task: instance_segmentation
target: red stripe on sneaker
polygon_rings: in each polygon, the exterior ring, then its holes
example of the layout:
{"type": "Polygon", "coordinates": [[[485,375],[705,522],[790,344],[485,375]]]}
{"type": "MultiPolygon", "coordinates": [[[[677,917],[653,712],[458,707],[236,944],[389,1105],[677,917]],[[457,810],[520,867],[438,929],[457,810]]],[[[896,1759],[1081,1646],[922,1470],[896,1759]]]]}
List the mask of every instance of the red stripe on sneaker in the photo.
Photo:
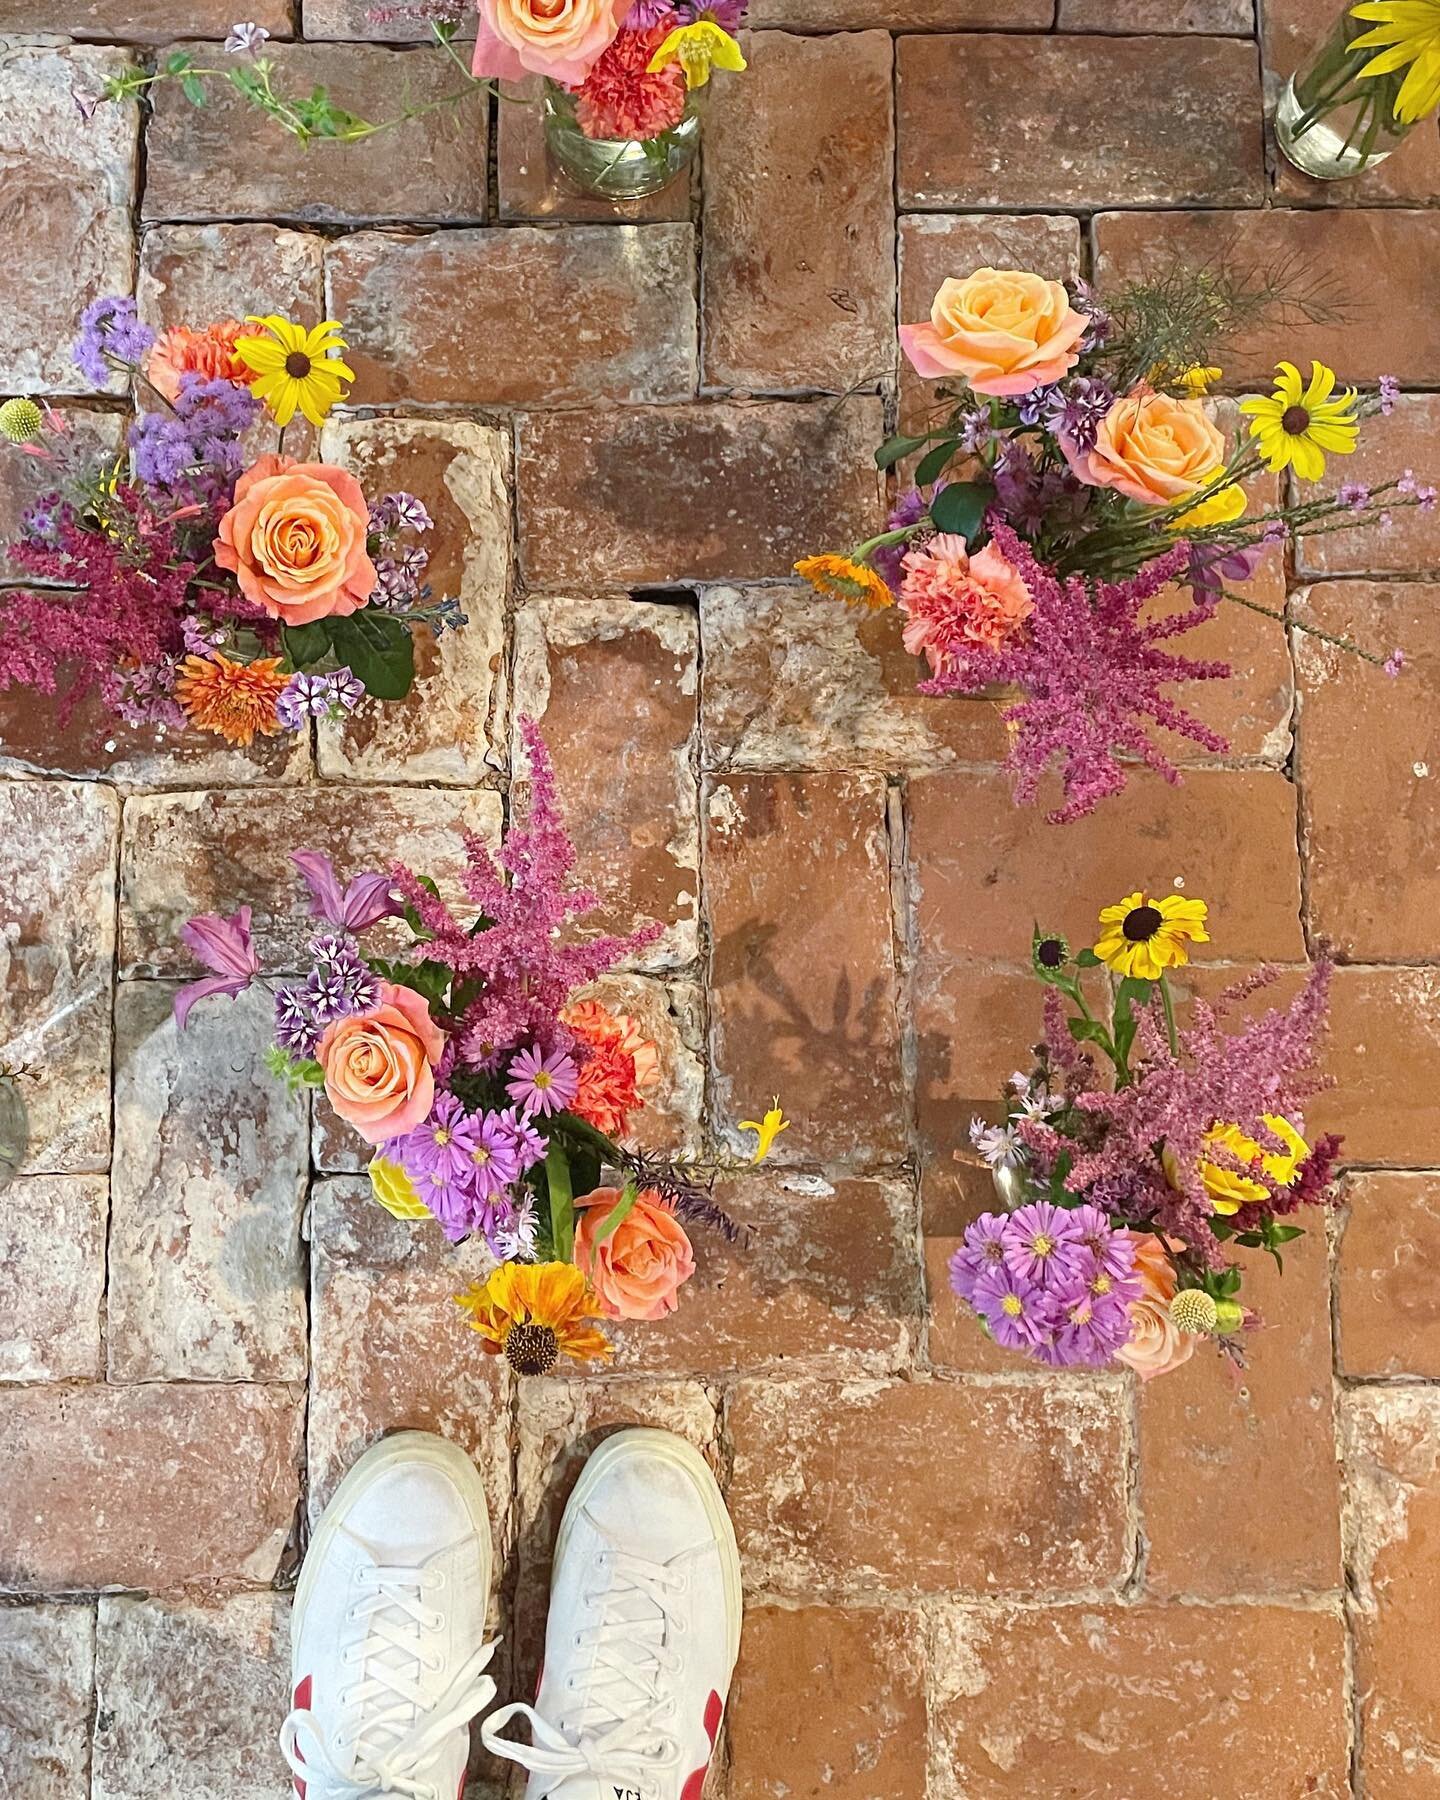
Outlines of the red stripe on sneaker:
{"type": "MultiPolygon", "coordinates": [[[[312,1678],[307,1675],[295,1687],[293,1697],[293,1706],[298,1710],[308,1710],[311,1704],[312,1692],[312,1678]]],[[[299,1776],[293,1776],[293,1784],[298,1800],[305,1800],[306,1792],[306,1784],[299,1776]]],[[[294,1753],[301,1762],[305,1761],[297,1743],[294,1753]]]]}
{"type": "MultiPolygon", "coordinates": [[[[704,1727],[710,1742],[712,1753],[723,1713],[723,1702],[717,1692],[712,1690],[707,1701],[704,1716],[704,1727]]],[[[706,1763],[702,1765],[688,1777],[681,1791],[680,1800],[700,1800],[709,1763],[708,1757],[706,1763]]]]}

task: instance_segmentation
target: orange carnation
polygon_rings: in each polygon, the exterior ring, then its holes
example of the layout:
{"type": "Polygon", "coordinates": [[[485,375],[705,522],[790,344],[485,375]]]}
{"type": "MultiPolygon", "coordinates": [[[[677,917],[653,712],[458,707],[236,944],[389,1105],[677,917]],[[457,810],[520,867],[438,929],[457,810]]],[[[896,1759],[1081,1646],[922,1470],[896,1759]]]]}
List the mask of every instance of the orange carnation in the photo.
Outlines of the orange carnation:
{"type": "Polygon", "coordinates": [[[173,327],[160,334],[150,352],[145,367],[145,374],[150,383],[172,405],[178,397],[182,375],[195,374],[207,379],[222,379],[243,383],[246,372],[235,351],[235,338],[246,329],[241,321],[231,319],[212,324],[198,331],[182,325],[173,327]]]}
{"type": "Polygon", "coordinates": [[[570,1109],[609,1136],[622,1136],[628,1128],[630,1115],[645,1105],[643,1091],[659,1083],[660,1069],[658,1050],[627,1014],[613,1015],[601,1004],[592,1000],[575,1003],[563,1010],[560,1018],[587,1052],[580,1064],[578,1089],[570,1109]]]}
{"type": "Polygon", "coordinates": [[[236,482],[234,504],[221,520],[213,549],[217,566],[235,573],[243,595],[288,625],[300,625],[326,617],[350,615],[368,602],[376,584],[376,572],[366,549],[370,511],[359,483],[347,471],[322,463],[301,464],[273,455],[263,457],[236,482]]]}

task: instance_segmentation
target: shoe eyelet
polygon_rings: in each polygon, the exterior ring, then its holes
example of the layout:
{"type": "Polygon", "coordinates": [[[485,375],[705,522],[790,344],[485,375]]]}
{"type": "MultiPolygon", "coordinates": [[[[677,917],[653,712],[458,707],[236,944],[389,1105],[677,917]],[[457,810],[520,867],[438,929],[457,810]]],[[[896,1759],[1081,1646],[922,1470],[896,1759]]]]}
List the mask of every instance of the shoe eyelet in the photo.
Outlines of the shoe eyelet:
{"type": "Polygon", "coordinates": [[[576,1650],[584,1648],[583,1633],[577,1632],[572,1635],[572,1645],[576,1650]]]}

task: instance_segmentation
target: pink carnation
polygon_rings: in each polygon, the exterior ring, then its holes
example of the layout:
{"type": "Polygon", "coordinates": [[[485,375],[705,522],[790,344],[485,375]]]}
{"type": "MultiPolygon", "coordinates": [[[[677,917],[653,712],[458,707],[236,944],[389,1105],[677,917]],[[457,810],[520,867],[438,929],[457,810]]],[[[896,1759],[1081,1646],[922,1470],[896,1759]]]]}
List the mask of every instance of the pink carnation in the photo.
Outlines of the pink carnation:
{"type": "Polygon", "coordinates": [[[1034,606],[1019,572],[992,543],[971,558],[963,537],[942,532],[904,555],[899,601],[908,618],[903,634],[905,646],[913,654],[925,654],[935,675],[953,667],[958,656],[976,646],[997,650],[1015,638],[1034,606]]]}

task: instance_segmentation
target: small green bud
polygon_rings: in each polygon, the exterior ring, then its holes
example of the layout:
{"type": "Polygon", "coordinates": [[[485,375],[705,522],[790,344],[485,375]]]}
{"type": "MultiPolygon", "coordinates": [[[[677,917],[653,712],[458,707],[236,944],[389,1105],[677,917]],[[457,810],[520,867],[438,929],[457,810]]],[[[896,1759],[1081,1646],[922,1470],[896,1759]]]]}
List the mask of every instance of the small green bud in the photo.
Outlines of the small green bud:
{"type": "Polygon", "coordinates": [[[30,442],[40,435],[43,423],[43,415],[39,406],[31,399],[24,397],[13,397],[0,406],[0,434],[13,445],[23,445],[30,442]]]}
{"type": "Polygon", "coordinates": [[[1216,1324],[1214,1328],[1218,1335],[1228,1335],[1239,1330],[1243,1324],[1245,1316],[1245,1308],[1233,1299],[1222,1299],[1216,1303],[1216,1324]]]}

